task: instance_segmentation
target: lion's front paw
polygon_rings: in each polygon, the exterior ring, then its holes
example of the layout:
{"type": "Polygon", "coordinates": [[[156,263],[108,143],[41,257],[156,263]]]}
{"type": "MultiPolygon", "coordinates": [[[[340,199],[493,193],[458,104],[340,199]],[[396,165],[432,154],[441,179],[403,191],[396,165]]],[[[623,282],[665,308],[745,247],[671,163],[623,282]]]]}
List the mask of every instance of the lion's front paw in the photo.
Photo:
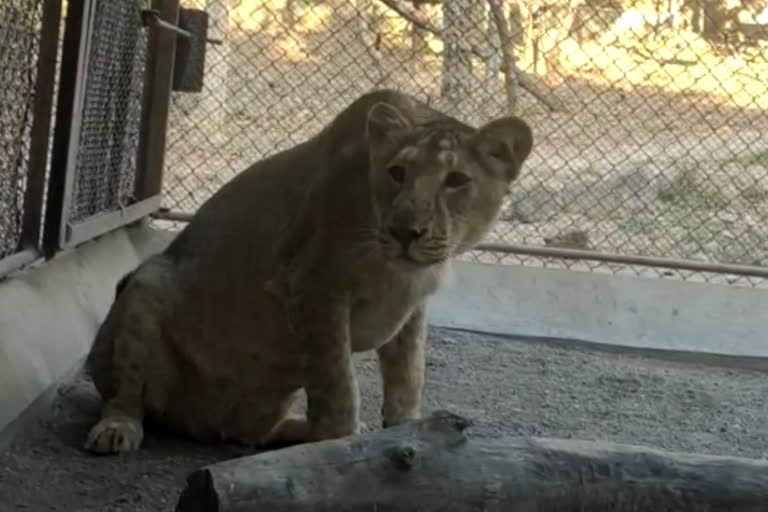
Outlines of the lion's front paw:
{"type": "Polygon", "coordinates": [[[143,428],[139,421],[129,418],[103,418],[97,424],[93,426],[88,435],[85,445],[85,449],[92,452],[101,454],[118,453],[123,453],[137,450],[142,442],[143,436],[143,428]]]}

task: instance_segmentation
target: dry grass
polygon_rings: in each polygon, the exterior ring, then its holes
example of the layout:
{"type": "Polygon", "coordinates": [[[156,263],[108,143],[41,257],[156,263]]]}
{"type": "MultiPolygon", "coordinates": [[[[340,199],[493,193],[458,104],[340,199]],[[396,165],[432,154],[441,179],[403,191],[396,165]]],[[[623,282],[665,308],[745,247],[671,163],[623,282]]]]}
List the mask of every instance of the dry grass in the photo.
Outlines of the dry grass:
{"type": "MultiPolygon", "coordinates": [[[[768,265],[768,129],[768,90],[765,48],[733,56],[720,53],[693,34],[682,33],[655,38],[610,35],[581,44],[569,39],[561,43],[560,75],[545,74],[539,79],[566,103],[569,112],[550,112],[528,94],[523,95],[518,111],[535,127],[536,148],[492,239],[538,245],[554,235],[578,228],[588,233],[591,248],[606,251],[768,265]]],[[[447,105],[440,99],[441,59],[436,53],[413,55],[402,20],[387,25],[376,50],[351,2],[341,2],[336,11],[314,7],[298,11],[294,27],[287,31],[279,22],[279,8],[241,1],[230,14],[227,45],[210,49],[207,74],[219,84],[198,95],[177,95],[172,113],[167,161],[166,206],[191,212],[218,187],[254,161],[309,137],[356,96],[374,87],[394,87],[417,95],[476,125],[505,112],[502,76],[487,78],[484,63],[475,62],[467,97],[458,105],[447,105]]]]}

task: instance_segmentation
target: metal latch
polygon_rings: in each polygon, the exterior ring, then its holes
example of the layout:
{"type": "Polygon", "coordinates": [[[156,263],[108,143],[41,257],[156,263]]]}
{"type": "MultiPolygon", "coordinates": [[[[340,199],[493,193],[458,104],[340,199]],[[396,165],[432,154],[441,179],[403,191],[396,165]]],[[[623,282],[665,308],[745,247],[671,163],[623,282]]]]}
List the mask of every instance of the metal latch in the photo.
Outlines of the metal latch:
{"type": "Polygon", "coordinates": [[[142,9],[140,12],[142,23],[146,26],[170,31],[175,33],[180,36],[188,39],[193,36],[190,32],[179,27],[162,19],[158,10],[154,9],[142,9]]]}
{"type": "MultiPolygon", "coordinates": [[[[171,31],[185,38],[192,38],[192,33],[178,26],[172,24],[162,19],[158,10],[154,9],[142,9],[140,12],[143,25],[171,31]]],[[[214,45],[219,45],[223,44],[223,40],[219,39],[206,38],[206,43],[214,45]]]]}

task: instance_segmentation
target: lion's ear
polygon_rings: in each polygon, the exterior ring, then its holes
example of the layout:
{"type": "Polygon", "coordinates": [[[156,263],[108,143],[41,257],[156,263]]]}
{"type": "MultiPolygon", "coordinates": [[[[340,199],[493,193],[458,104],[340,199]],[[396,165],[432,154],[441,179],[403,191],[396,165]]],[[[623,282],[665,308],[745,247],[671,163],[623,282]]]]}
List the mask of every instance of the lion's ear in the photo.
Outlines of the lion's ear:
{"type": "Polygon", "coordinates": [[[368,110],[366,128],[366,132],[369,142],[375,145],[383,145],[390,144],[396,141],[407,131],[412,127],[412,123],[394,106],[388,103],[382,102],[378,102],[368,110]]]}
{"type": "Polygon", "coordinates": [[[494,120],[481,127],[474,137],[474,144],[484,163],[489,166],[495,171],[503,175],[508,182],[514,181],[519,175],[522,165],[531,153],[533,142],[533,135],[530,126],[523,120],[514,116],[494,120]]]}

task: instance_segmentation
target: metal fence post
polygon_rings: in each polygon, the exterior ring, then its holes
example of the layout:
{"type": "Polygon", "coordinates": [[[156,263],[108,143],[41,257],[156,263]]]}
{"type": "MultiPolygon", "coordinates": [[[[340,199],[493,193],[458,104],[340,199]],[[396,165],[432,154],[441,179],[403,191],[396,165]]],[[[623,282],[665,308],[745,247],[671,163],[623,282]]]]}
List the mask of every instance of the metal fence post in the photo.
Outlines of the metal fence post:
{"type": "MultiPolygon", "coordinates": [[[[173,76],[174,57],[178,35],[172,31],[154,28],[149,34],[147,72],[144,93],[138,155],[138,165],[135,186],[135,197],[140,201],[160,194],[162,187],[166,132],[173,76]]],[[[179,0],[155,0],[152,7],[158,10],[162,19],[174,25],[178,22],[179,0]]]]}
{"type": "Polygon", "coordinates": [[[24,203],[24,212],[22,234],[22,247],[36,251],[40,248],[46,173],[48,161],[48,148],[53,107],[58,39],[62,9],[60,0],[46,0],[43,4],[42,23],[35,89],[35,103],[30,145],[30,157],[24,203]]]}
{"type": "Polygon", "coordinates": [[[81,117],[82,92],[87,65],[87,45],[93,0],[69,0],[68,5],[62,52],[61,75],[60,79],[51,163],[43,240],[43,249],[46,257],[50,258],[62,247],[65,239],[66,216],[71,200],[75,161],[81,117]]]}

